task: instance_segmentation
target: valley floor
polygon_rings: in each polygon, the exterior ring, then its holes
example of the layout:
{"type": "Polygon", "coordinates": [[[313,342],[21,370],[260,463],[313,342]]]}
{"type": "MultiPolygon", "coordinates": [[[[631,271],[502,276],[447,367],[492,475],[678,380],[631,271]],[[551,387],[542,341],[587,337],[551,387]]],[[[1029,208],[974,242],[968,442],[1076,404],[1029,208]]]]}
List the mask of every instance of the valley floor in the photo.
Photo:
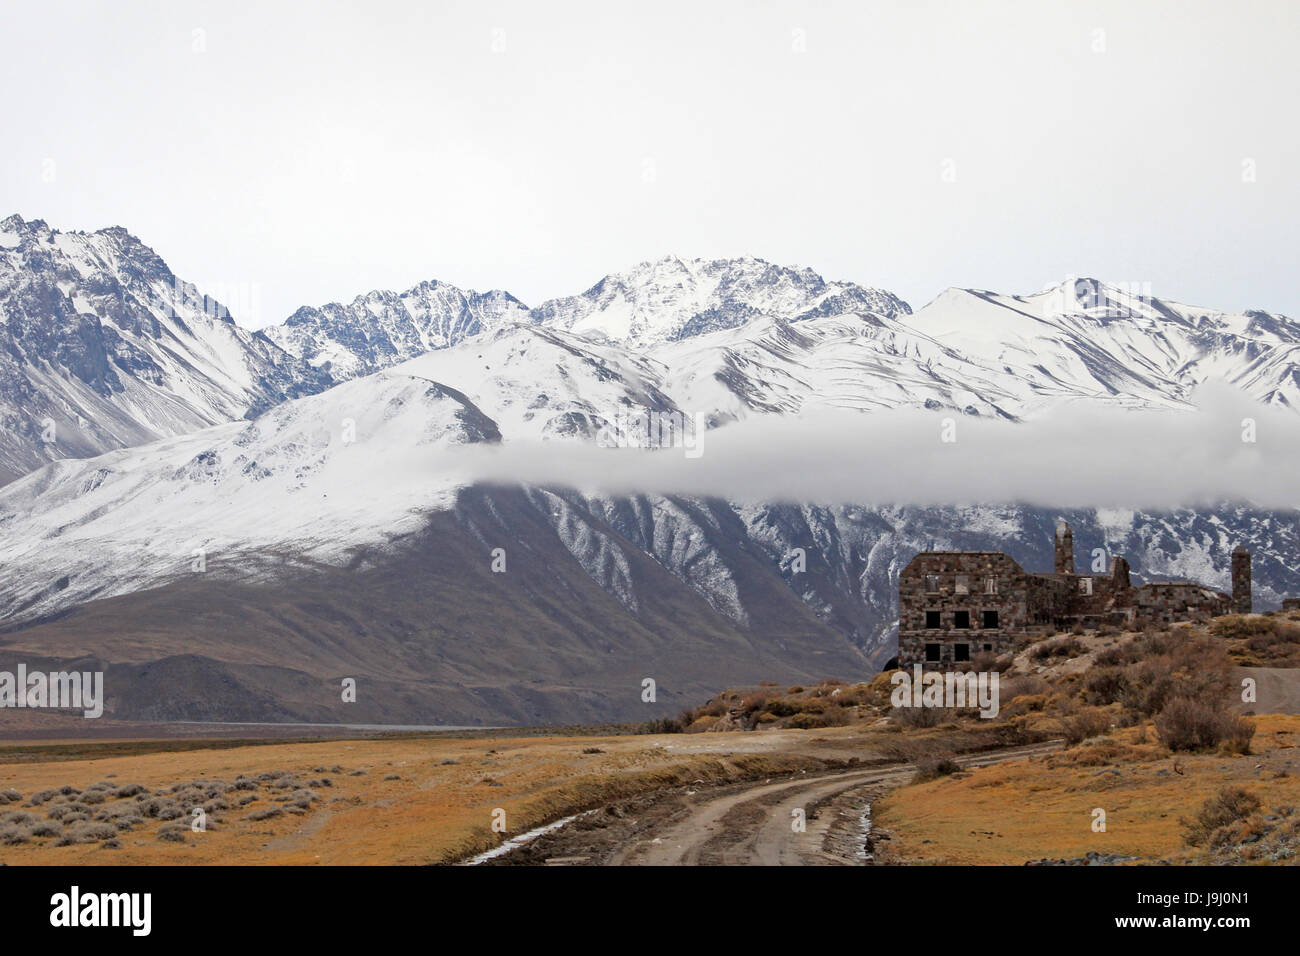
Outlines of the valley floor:
{"type": "Polygon", "coordinates": [[[247,744],[223,742],[209,750],[187,741],[183,749],[156,750],[157,742],[90,745],[72,742],[73,760],[59,744],[7,748],[0,764],[0,813],[0,864],[429,864],[451,862],[498,845],[502,839],[492,828],[503,810],[507,838],[573,812],[638,794],[686,786],[712,785],[838,767],[863,758],[880,759],[860,732],[838,728],[821,733],[785,730],[751,734],[519,737],[404,736],[247,744]],[[115,834],[89,830],[106,809],[120,831],[115,834]],[[191,830],[192,807],[205,807],[205,832],[191,830]],[[53,829],[40,826],[58,806],[71,806],[53,829]],[[56,845],[81,828],[88,841],[56,845]]]}

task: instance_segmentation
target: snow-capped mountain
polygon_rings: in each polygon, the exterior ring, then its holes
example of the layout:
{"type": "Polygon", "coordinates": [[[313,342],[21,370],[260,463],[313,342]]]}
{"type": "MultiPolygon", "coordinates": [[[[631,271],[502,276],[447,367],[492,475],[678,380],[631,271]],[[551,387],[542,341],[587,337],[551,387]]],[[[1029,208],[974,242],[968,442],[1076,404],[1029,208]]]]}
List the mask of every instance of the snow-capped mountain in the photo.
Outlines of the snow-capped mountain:
{"type": "Polygon", "coordinates": [[[299,313],[266,336],[243,331],[122,230],[67,235],[11,218],[0,228],[0,300],[8,336],[0,395],[11,417],[47,408],[86,419],[85,439],[22,458],[22,443],[7,445],[16,472],[46,457],[103,454],[45,465],[0,490],[0,665],[13,656],[105,661],[113,713],[131,718],[385,720],[425,723],[579,721],[645,716],[639,682],[654,676],[665,713],[730,682],[864,675],[892,655],[897,574],[917,550],[948,547],[1005,549],[1030,569],[1048,569],[1055,519],[1070,520],[1079,550],[1127,554],[1138,578],[1185,577],[1223,587],[1235,545],[1252,549],[1257,607],[1300,591],[1300,512],[1265,512],[1230,503],[1197,511],[1026,508],[997,503],[959,508],[758,502],[658,493],[608,495],[567,487],[482,482],[460,468],[455,453],[493,454],[542,440],[575,455],[592,443],[643,444],[622,416],[656,411],[722,428],[739,419],[774,416],[812,422],[831,411],[937,408],[1017,422],[1061,401],[1188,409],[1191,390],[1209,379],[1226,379],[1260,402],[1294,409],[1300,401],[1300,326],[1283,315],[1210,311],[1073,278],[1032,296],[950,289],[915,313],[892,295],[755,260],[658,261],[603,280],[586,293],[529,310],[505,292],[473,294],[437,282],[299,313]],[[363,676],[373,692],[355,712],[338,709],[337,678],[363,676]]]}
{"type": "Polygon", "coordinates": [[[506,291],[468,292],[439,281],[427,281],[401,293],[377,291],[355,298],[351,304],[330,303],[319,308],[303,306],[280,325],[265,329],[268,337],[292,354],[329,373],[339,381],[377,371],[426,352],[455,345],[466,338],[507,324],[530,321],[527,308],[506,291]]]}
{"type": "Polygon", "coordinates": [[[538,323],[633,347],[649,347],[702,334],[741,327],[763,317],[795,322],[820,316],[871,313],[890,318],[909,313],[909,305],[890,293],[845,282],[828,282],[810,269],[783,267],[750,257],[715,260],[668,258],[642,263],[626,273],[608,275],[581,295],[547,301],[533,310],[532,317],[538,323]]]}
{"type": "Polygon", "coordinates": [[[176,277],[153,251],[117,226],[92,233],[55,231],[39,220],[28,222],[14,214],[0,224],[0,483],[49,461],[135,445],[264,411],[285,399],[318,391],[333,384],[327,375],[290,356],[264,336],[237,326],[225,307],[176,277]]]}
{"type": "Polygon", "coordinates": [[[530,310],[507,292],[476,293],[439,282],[426,282],[404,292],[374,291],[346,305],[334,303],[318,308],[302,307],[282,324],[265,329],[268,336],[288,351],[342,379],[375,371],[431,350],[450,347],[469,337],[513,323],[533,324],[628,348],[643,349],[720,330],[739,328],[759,320],[796,322],[828,315],[869,314],[890,318],[908,313],[908,305],[890,293],[845,282],[828,282],[811,270],[778,266],[752,257],[706,261],[670,257],[642,263],[628,272],[607,275],[583,294],[548,301],[530,310]]]}
{"type": "Polygon", "coordinates": [[[1232,313],[1190,306],[1091,279],[1072,279],[1033,295],[1006,295],[971,289],[950,289],[903,321],[908,327],[941,342],[968,363],[1013,377],[1021,390],[1044,398],[1073,397],[1181,406],[1192,389],[1211,378],[1229,382],[1263,403],[1300,408],[1300,324],[1286,317],[1259,311],[1232,313]]]}

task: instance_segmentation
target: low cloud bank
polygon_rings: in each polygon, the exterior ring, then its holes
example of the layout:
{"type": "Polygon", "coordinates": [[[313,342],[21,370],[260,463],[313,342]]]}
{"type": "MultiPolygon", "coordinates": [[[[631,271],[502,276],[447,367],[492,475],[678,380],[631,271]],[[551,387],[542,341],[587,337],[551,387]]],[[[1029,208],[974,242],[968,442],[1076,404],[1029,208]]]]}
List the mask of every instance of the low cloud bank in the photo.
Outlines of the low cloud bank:
{"type": "Polygon", "coordinates": [[[1266,508],[1300,507],[1300,418],[1291,410],[1261,406],[1223,386],[1202,388],[1192,397],[1198,411],[1131,409],[1077,402],[1059,405],[1019,425],[955,414],[910,410],[874,413],[822,413],[806,418],[757,417],[707,432],[697,452],[675,447],[647,450],[607,448],[580,442],[508,442],[496,448],[471,447],[458,450],[439,465],[467,480],[569,486],[584,492],[609,494],[666,493],[719,496],[741,501],[935,505],[1012,502],[1036,505],[1162,509],[1235,501],[1266,508]]]}

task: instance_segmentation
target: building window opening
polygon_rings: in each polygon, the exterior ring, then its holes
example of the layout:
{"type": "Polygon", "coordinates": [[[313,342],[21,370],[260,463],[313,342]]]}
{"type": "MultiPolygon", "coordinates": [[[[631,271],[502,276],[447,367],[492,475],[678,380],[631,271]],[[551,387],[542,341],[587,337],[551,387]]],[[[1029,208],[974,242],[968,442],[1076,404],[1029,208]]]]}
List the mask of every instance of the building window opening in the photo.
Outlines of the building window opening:
{"type": "Polygon", "coordinates": [[[954,627],[960,629],[968,629],[971,625],[969,611],[956,611],[954,614],[954,627]]]}
{"type": "Polygon", "coordinates": [[[954,662],[964,662],[970,660],[970,645],[966,643],[956,643],[954,646],[954,662]]]}
{"type": "Polygon", "coordinates": [[[1081,594],[1089,596],[1093,594],[1093,581],[1091,577],[1084,577],[1080,579],[1079,588],[1081,594]]]}
{"type": "Polygon", "coordinates": [[[955,586],[954,593],[958,595],[964,595],[969,594],[969,577],[964,575],[958,575],[955,580],[955,586]]]}
{"type": "Polygon", "coordinates": [[[982,617],[982,627],[985,629],[999,629],[999,612],[996,610],[984,610],[982,617]]]}
{"type": "Polygon", "coordinates": [[[936,629],[941,628],[941,611],[925,611],[925,625],[927,629],[936,629]]]}
{"type": "Polygon", "coordinates": [[[984,579],[984,586],[983,593],[989,595],[993,595],[998,593],[997,584],[997,578],[994,576],[989,576],[984,579]]]}
{"type": "Polygon", "coordinates": [[[939,593],[940,589],[940,576],[936,574],[926,574],[926,589],[927,593],[939,593]]]}
{"type": "Polygon", "coordinates": [[[927,662],[938,662],[941,658],[941,645],[938,643],[927,643],[925,646],[925,658],[927,662]]]}

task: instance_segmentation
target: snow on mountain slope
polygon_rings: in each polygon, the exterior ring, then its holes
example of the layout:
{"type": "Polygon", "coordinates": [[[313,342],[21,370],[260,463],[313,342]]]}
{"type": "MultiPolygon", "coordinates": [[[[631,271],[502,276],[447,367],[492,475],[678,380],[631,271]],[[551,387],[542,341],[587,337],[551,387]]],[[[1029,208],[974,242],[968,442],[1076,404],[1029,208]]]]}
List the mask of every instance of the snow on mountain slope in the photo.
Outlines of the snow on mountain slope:
{"type": "MultiPolygon", "coordinates": [[[[497,351],[497,371],[481,384],[457,345],[521,325],[565,336],[566,346],[595,355],[608,367],[618,366],[655,391],[642,397],[649,408],[667,402],[688,413],[703,413],[711,426],[756,414],[814,413],[824,408],[872,411],[898,407],[944,408],[967,414],[1021,419],[1047,404],[1065,400],[1136,406],[1187,407],[1188,392],[1208,379],[1224,379],[1264,402],[1294,406],[1300,397],[1300,327],[1284,317],[1261,312],[1223,313],[1140,296],[1090,280],[1073,280],[1035,295],[1017,296],[951,288],[916,314],[890,294],[749,258],[706,261],[669,257],[606,277],[582,295],[557,299],[530,310],[503,292],[482,296],[432,282],[403,294],[373,293],[350,306],[302,311],[269,334],[292,352],[346,377],[453,346],[447,359],[432,360],[433,375],[492,405],[494,394],[534,419],[556,392],[550,361],[534,366],[520,353],[502,373],[503,352],[497,351]]],[[[572,433],[594,434],[593,422],[611,409],[598,395],[567,396],[571,417],[544,421],[572,433]]]]}
{"type": "Polygon", "coordinates": [[[617,420],[618,413],[673,412],[677,408],[661,387],[665,367],[632,351],[592,342],[579,336],[536,326],[512,325],[470,339],[453,348],[430,352],[396,367],[400,371],[447,383],[463,392],[497,422],[506,438],[613,440],[633,447],[643,443],[617,420]]]}
{"type": "Polygon", "coordinates": [[[318,391],[332,383],[329,377],[292,358],[262,335],[237,327],[225,308],[175,276],[153,251],[119,227],[91,233],[53,231],[44,223],[11,216],[0,223],[0,481],[10,480],[49,460],[90,455],[196,429],[259,412],[288,398],[318,391]]]}
{"type": "Polygon", "coordinates": [[[1041,397],[1082,397],[1097,400],[1183,407],[1189,391],[1205,381],[1216,378],[1234,384],[1261,402],[1300,408],[1300,325],[1285,317],[1261,312],[1222,313],[1139,294],[1090,279],[1072,279],[1035,295],[1015,296],[975,290],[949,289],[915,313],[902,319],[903,324],[955,350],[972,363],[1012,374],[1041,397]]]}
{"type": "Polygon", "coordinates": [[[792,322],[828,315],[871,312],[890,317],[907,313],[908,305],[889,293],[846,282],[827,282],[811,270],[782,267],[752,258],[705,261],[669,257],[608,276],[580,295],[551,300],[531,310],[507,292],[467,292],[442,282],[425,282],[405,292],[374,291],[346,305],[334,303],[318,308],[302,307],[280,325],[264,330],[282,348],[341,380],[369,373],[510,324],[535,324],[595,341],[639,349],[772,317],[792,322]]]}
{"type": "Polygon", "coordinates": [[[532,311],[534,321],[588,336],[641,348],[722,329],[736,328],[764,316],[794,322],[818,316],[870,311],[890,318],[910,311],[906,303],[889,293],[846,282],[828,282],[811,270],[778,266],[752,257],[715,260],[669,258],[643,263],[625,273],[609,275],[581,295],[547,301],[532,311]]]}
{"type": "Polygon", "coordinates": [[[498,441],[497,426],[459,392],[416,376],[388,371],[282,404],[251,422],[232,422],[90,459],[58,461],[0,489],[0,563],[7,571],[0,615],[8,620],[27,618],[91,599],[157,586],[190,573],[201,549],[206,572],[254,578],[277,566],[298,567],[316,562],[342,563],[355,546],[393,541],[421,526],[427,510],[450,507],[454,479],[438,473],[436,452],[451,445],[498,441]]]}
{"type": "Polygon", "coordinates": [[[302,307],[280,325],[266,328],[266,336],[293,355],[327,371],[337,380],[344,380],[385,368],[426,352],[451,346],[466,338],[510,323],[530,321],[526,307],[506,291],[467,292],[440,281],[426,281],[404,292],[374,291],[347,304],[331,303],[320,308],[302,307]]]}
{"type": "Polygon", "coordinates": [[[972,364],[956,351],[891,319],[871,314],[852,314],[811,318],[794,325],[779,319],[761,319],[744,326],[665,344],[649,352],[667,367],[664,387],[683,410],[703,413],[712,424],[763,414],[817,414],[820,410],[841,409],[872,411],[901,407],[949,408],[971,414],[1007,417],[1020,413],[1028,393],[1014,375],[972,364]]]}

